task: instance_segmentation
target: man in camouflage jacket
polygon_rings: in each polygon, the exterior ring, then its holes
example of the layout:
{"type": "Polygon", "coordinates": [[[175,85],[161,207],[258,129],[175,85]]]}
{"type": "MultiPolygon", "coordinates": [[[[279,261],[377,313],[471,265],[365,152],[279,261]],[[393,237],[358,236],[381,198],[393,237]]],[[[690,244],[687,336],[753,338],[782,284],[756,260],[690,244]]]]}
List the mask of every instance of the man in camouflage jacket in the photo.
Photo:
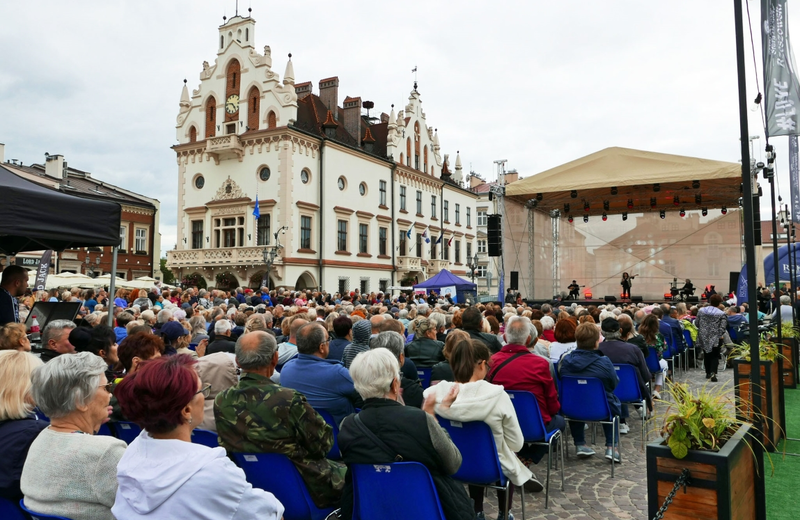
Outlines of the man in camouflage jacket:
{"type": "Polygon", "coordinates": [[[315,504],[320,508],[337,505],[343,488],[346,469],[344,464],[329,460],[325,457],[333,444],[333,430],[309,404],[302,394],[274,383],[269,379],[278,363],[277,345],[273,337],[261,331],[254,331],[240,337],[236,345],[237,362],[244,372],[238,385],[219,393],[215,399],[214,413],[221,446],[229,452],[260,453],[282,453],[292,460],[302,477],[315,504]]]}

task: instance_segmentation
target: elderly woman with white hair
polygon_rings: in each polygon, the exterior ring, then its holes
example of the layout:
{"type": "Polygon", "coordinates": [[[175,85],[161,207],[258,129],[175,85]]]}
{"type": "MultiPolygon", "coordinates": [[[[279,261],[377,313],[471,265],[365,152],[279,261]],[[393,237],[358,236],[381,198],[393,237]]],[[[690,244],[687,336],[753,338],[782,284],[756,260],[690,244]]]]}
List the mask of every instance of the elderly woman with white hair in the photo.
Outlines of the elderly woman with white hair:
{"type": "Polygon", "coordinates": [[[431,367],[445,359],[443,353],[444,343],[436,339],[437,337],[437,322],[430,318],[420,317],[413,322],[414,339],[406,345],[405,355],[412,360],[417,367],[431,367]]]}
{"type": "MultiPolygon", "coordinates": [[[[364,400],[363,408],[358,414],[348,416],[342,421],[338,441],[344,462],[348,464],[385,464],[395,462],[398,454],[404,462],[418,462],[426,466],[430,472],[437,490],[445,517],[449,520],[475,520],[475,515],[470,500],[463,487],[451,478],[461,465],[461,454],[444,430],[439,426],[434,413],[434,402],[431,397],[423,405],[422,409],[402,405],[400,401],[401,383],[398,360],[394,354],[385,348],[376,348],[357,355],[349,368],[356,389],[364,400]],[[389,453],[373,440],[373,435],[383,444],[391,446],[394,454],[389,453]]],[[[343,519],[348,520],[352,518],[353,497],[352,477],[349,468],[341,502],[343,519]]],[[[459,390],[455,389],[449,393],[439,407],[446,410],[456,397],[459,390]]]]}
{"type": "Polygon", "coordinates": [[[43,514],[62,516],[75,520],[113,520],[110,508],[114,504],[117,487],[116,468],[126,448],[125,442],[112,437],[94,435],[109,417],[110,385],[105,376],[107,366],[103,359],[89,352],[82,352],[73,355],[59,356],[33,371],[31,379],[33,400],[39,408],[51,421],[50,426],[43,430],[31,445],[21,476],[21,487],[26,507],[43,514]]]}

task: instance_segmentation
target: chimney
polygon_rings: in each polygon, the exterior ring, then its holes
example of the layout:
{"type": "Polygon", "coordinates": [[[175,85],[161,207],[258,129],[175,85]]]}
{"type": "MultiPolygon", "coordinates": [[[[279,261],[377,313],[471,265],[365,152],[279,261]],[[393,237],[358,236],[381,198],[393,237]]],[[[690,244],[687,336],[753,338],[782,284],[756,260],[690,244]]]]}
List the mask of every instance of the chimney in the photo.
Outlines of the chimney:
{"type": "Polygon", "coordinates": [[[0,143],[0,164],[4,162],[5,162],[4,155],[4,146],[6,146],[2,143],[0,143]]]}
{"type": "Polygon", "coordinates": [[[381,113],[380,120],[382,124],[385,123],[389,123],[389,115],[384,112],[385,113],[381,113]]]}
{"type": "Polygon", "coordinates": [[[298,99],[300,99],[312,93],[312,82],[302,82],[304,83],[299,83],[295,85],[295,89],[298,99]]]}
{"type": "Polygon", "coordinates": [[[338,95],[339,77],[332,77],[326,79],[320,80],[319,85],[320,98],[328,110],[332,111],[334,118],[338,120],[338,95]]]}
{"type": "Polygon", "coordinates": [[[64,157],[61,155],[46,155],[45,175],[58,179],[66,178],[66,171],[64,157]]]}
{"type": "Polygon", "coordinates": [[[484,182],[479,176],[475,175],[471,175],[469,179],[470,181],[469,187],[472,189],[480,185],[484,184],[484,182]]]}
{"type": "Polygon", "coordinates": [[[509,184],[518,180],[519,180],[519,175],[518,171],[514,169],[509,171],[505,173],[504,180],[504,184],[509,184]]]}
{"type": "Polygon", "coordinates": [[[351,98],[349,96],[345,98],[343,105],[344,113],[344,124],[345,130],[355,138],[357,142],[361,142],[361,104],[362,102],[360,97],[351,98]]]}

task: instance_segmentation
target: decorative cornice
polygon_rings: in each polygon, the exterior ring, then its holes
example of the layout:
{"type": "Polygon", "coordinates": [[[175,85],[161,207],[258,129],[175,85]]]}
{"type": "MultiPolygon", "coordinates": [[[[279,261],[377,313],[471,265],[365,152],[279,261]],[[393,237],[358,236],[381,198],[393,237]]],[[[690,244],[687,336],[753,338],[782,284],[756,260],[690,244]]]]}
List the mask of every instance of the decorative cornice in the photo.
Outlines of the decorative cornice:
{"type": "MultiPolygon", "coordinates": [[[[392,222],[392,218],[388,216],[382,215],[377,215],[375,219],[381,222],[392,222]]],[[[398,219],[397,222],[401,224],[401,219],[398,219]]]]}
{"type": "Polygon", "coordinates": [[[206,203],[206,207],[213,207],[224,206],[234,204],[250,203],[252,199],[248,197],[244,196],[239,198],[224,200],[213,200],[206,203]]]}
{"type": "Polygon", "coordinates": [[[335,206],[333,209],[334,212],[342,214],[351,215],[356,211],[352,209],[339,206],[335,206]]]}
{"type": "Polygon", "coordinates": [[[374,217],[375,215],[371,213],[363,211],[356,211],[356,214],[358,217],[370,219],[374,217]]]}
{"type": "Polygon", "coordinates": [[[298,201],[294,204],[298,207],[306,209],[315,210],[319,210],[319,206],[315,204],[308,202],[302,201],[298,201]]]}

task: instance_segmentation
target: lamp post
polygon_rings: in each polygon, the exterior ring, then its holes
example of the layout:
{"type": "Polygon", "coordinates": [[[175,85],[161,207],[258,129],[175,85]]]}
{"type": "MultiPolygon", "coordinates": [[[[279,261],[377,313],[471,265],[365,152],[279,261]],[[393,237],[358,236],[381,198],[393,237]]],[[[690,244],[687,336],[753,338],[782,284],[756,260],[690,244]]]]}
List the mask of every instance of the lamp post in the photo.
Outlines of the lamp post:
{"type": "Polygon", "coordinates": [[[478,266],[478,261],[479,259],[477,253],[471,258],[467,258],[468,262],[466,268],[470,269],[472,282],[475,282],[476,273],[478,266]]]}
{"type": "Polygon", "coordinates": [[[269,274],[272,267],[282,248],[279,239],[279,235],[289,229],[287,226],[283,226],[276,231],[273,235],[275,240],[275,246],[269,246],[265,245],[262,254],[264,263],[266,267],[265,273],[262,279],[261,287],[265,287],[269,288],[268,284],[269,280],[269,274]]]}
{"type": "MultiPolygon", "coordinates": [[[[97,271],[91,263],[90,254],[87,252],[84,263],[85,263],[85,267],[87,275],[95,279],[97,271]]],[[[95,266],[99,267],[101,260],[100,256],[96,257],[96,261],[95,266]]]]}

